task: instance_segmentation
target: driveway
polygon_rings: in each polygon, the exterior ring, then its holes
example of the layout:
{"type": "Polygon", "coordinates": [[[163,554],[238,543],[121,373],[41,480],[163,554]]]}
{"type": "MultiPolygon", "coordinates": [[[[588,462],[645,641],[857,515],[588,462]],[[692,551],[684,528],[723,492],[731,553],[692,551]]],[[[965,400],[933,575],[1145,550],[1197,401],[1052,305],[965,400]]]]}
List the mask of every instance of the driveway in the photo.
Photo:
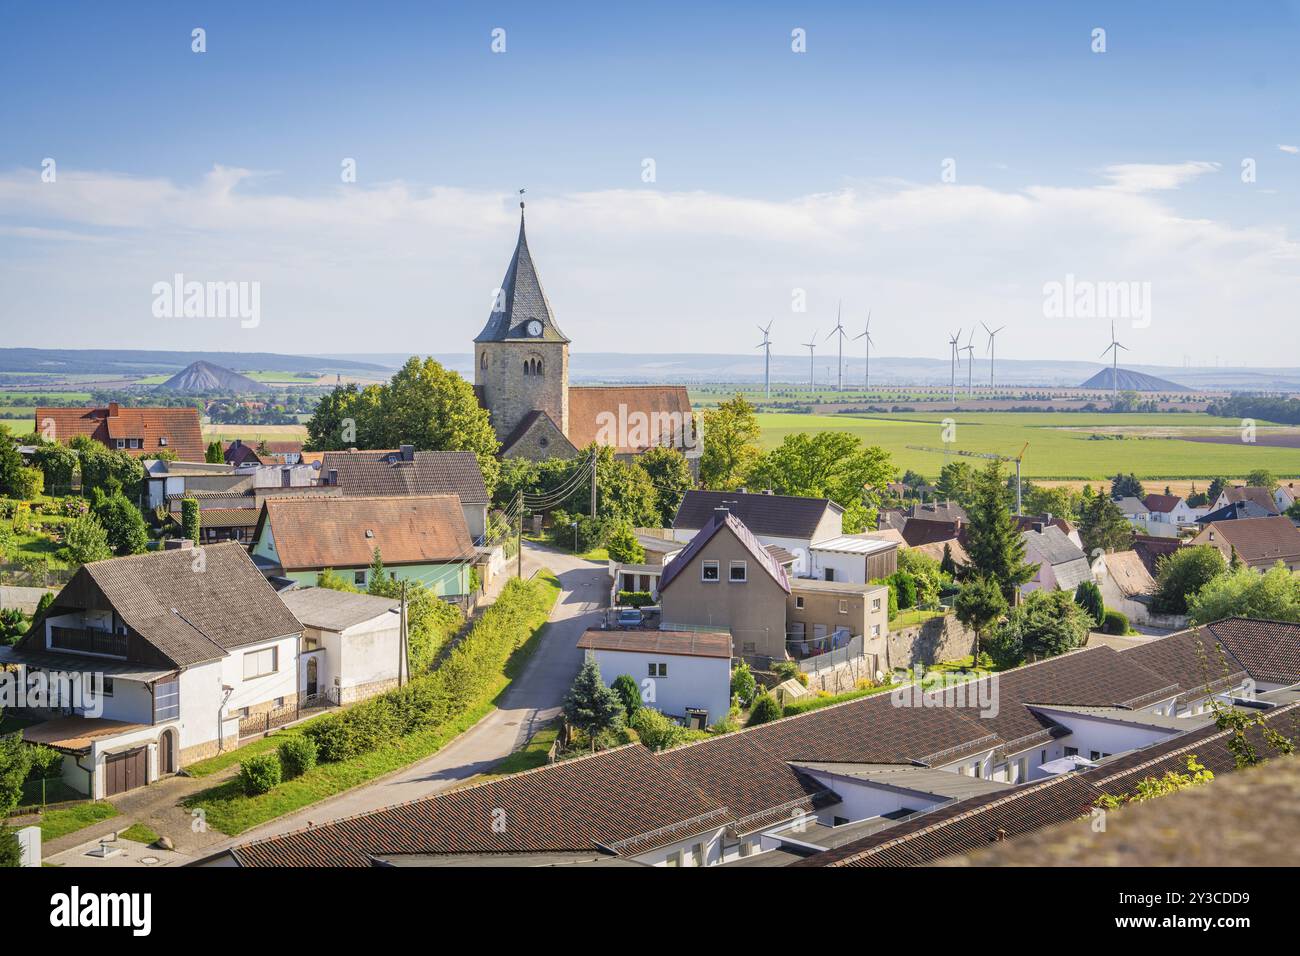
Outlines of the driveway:
{"type": "Polygon", "coordinates": [[[525,541],[525,576],[537,567],[548,567],[557,575],[562,588],[543,638],[521,675],[507,689],[498,708],[432,756],[380,780],[366,784],[324,802],[266,824],[205,850],[211,852],[309,826],[429,796],[476,776],[525,743],[533,731],[559,712],[562,701],[583,660],[576,644],[582,632],[601,621],[601,608],[608,601],[607,567],[525,541]]]}

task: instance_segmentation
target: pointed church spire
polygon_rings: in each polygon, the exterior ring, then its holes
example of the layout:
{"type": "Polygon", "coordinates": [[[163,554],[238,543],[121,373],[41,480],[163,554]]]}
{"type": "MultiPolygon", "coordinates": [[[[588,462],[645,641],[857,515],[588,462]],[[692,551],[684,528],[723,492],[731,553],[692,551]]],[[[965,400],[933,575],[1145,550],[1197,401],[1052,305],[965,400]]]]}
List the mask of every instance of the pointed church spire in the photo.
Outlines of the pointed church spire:
{"type": "Polygon", "coordinates": [[[531,341],[570,342],[555,323],[553,311],[543,289],[528,246],[525,229],[525,203],[523,198],[525,190],[520,188],[520,226],[515,250],[493,304],[491,315],[474,342],[507,341],[531,341]]]}

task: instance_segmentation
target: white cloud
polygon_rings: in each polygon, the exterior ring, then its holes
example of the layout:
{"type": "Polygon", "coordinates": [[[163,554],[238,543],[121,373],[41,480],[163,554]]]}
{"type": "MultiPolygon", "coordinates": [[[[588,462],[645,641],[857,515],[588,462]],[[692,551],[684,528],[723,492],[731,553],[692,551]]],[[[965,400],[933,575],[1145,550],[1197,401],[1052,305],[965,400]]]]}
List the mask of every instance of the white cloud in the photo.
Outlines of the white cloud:
{"type": "MultiPolygon", "coordinates": [[[[581,351],[735,352],[755,320],[775,316],[777,352],[794,355],[812,327],[828,327],[840,298],[848,326],[874,308],[873,333],[882,355],[946,355],[946,337],[956,325],[1009,324],[998,353],[1008,358],[1077,358],[1080,340],[1107,334],[1100,327],[1043,318],[1042,284],[1067,276],[1152,283],[1152,325],[1129,336],[1135,362],[1175,361],[1209,341],[1225,361],[1279,364],[1272,342],[1288,331],[1300,281],[1300,248],[1283,229],[1185,217],[1169,205],[1170,190],[1218,168],[1214,163],[1107,166],[1104,183],[1090,187],[1031,186],[1013,191],[974,185],[876,182],[838,191],[773,200],[703,192],[604,189],[528,199],[529,241],[561,326],[581,351]],[[790,313],[794,288],[807,289],[809,314],[790,313]],[[1248,333],[1225,338],[1224,321],[1248,333]]],[[[343,185],[310,197],[286,193],[271,174],[218,166],[196,183],[60,169],[58,183],[45,185],[31,168],[0,175],[0,314],[9,344],[195,348],[311,352],[465,352],[484,322],[514,244],[518,210],[514,194],[395,183],[343,185]],[[192,279],[261,282],[262,322],[255,330],[210,321],[153,319],[151,287],[179,272],[192,279]]]]}
{"type": "Polygon", "coordinates": [[[1287,144],[1278,144],[1278,149],[1284,152],[1294,154],[1300,153],[1300,146],[1287,144]]]}
{"type": "Polygon", "coordinates": [[[1219,171],[1220,165],[1215,162],[1188,161],[1174,164],[1119,164],[1106,167],[1103,174],[1111,181],[1111,188],[1121,191],[1138,192],[1153,190],[1173,190],[1205,174],[1219,171]]]}

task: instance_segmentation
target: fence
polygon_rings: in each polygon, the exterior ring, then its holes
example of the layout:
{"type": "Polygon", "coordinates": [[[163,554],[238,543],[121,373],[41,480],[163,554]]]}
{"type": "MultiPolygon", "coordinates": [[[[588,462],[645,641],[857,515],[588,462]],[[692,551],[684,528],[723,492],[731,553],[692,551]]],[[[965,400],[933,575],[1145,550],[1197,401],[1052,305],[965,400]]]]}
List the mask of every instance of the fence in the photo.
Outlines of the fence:
{"type": "Polygon", "coordinates": [[[292,722],[299,718],[300,707],[296,704],[268,710],[241,718],[239,722],[239,735],[241,740],[248,737],[264,734],[275,728],[292,722]]]}
{"type": "Polygon", "coordinates": [[[806,673],[813,674],[823,670],[833,668],[845,663],[852,659],[861,657],[863,652],[863,638],[861,634],[851,638],[847,643],[829,650],[804,658],[798,662],[800,670],[806,673]]]}
{"type": "Polygon", "coordinates": [[[0,585],[43,588],[60,587],[68,582],[75,572],[67,569],[44,568],[18,563],[0,563],[0,585]]]}

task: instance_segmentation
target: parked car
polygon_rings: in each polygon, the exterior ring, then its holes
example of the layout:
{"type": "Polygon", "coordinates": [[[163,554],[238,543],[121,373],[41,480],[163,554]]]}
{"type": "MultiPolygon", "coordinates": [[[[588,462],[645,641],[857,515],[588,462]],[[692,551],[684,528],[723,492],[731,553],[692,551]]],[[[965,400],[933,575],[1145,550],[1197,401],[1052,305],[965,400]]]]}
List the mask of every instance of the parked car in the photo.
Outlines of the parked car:
{"type": "Polygon", "coordinates": [[[619,611],[617,618],[617,625],[620,627],[639,627],[643,622],[643,614],[638,608],[624,608],[619,611]]]}

